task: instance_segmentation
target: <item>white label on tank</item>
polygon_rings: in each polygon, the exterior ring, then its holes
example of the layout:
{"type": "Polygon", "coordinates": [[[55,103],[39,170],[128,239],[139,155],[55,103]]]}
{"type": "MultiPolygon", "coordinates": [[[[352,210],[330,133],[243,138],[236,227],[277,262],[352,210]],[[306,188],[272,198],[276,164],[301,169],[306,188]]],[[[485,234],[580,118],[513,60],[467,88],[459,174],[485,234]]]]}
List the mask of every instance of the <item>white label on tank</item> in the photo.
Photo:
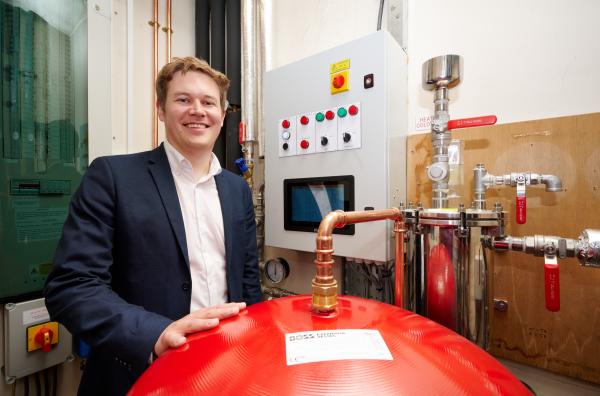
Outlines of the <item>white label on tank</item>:
{"type": "Polygon", "coordinates": [[[23,311],[23,325],[26,326],[28,325],[42,322],[46,322],[50,320],[49,314],[45,306],[39,308],[23,311]]]}
{"type": "Polygon", "coordinates": [[[286,334],[286,355],[287,365],[326,361],[356,359],[379,360],[394,360],[379,331],[362,329],[339,329],[337,330],[327,330],[290,333],[286,334]]]}

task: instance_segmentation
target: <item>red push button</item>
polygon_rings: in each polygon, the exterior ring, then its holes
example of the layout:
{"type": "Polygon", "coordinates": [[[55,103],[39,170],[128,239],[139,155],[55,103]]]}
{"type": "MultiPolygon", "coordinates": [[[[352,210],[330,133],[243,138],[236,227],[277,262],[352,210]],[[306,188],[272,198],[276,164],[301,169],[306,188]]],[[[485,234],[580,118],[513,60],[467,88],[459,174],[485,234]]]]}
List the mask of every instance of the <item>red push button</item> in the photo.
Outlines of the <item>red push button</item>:
{"type": "Polygon", "coordinates": [[[334,112],[329,110],[329,111],[326,112],[325,116],[327,120],[331,120],[334,119],[335,115],[335,113],[334,112]]]}
{"type": "Polygon", "coordinates": [[[334,77],[332,83],[334,87],[334,88],[338,89],[342,87],[344,85],[345,79],[343,75],[339,74],[334,77]]]}
{"type": "Polygon", "coordinates": [[[303,149],[307,149],[309,146],[309,141],[308,141],[304,139],[300,142],[300,147],[303,149]]]}
{"type": "Polygon", "coordinates": [[[302,116],[300,120],[301,124],[303,125],[307,125],[309,122],[309,118],[306,116],[302,116]]]}
{"type": "Polygon", "coordinates": [[[290,122],[287,120],[283,120],[281,125],[284,129],[288,129],[290,126],[290,122]]]}
{"type": "Polygon", "coordinates": [[[348,110],[349,114],[352,116],[356,115],[358,112],[359,111],[357,106],[353,105],[351,105],[348,110]]]}

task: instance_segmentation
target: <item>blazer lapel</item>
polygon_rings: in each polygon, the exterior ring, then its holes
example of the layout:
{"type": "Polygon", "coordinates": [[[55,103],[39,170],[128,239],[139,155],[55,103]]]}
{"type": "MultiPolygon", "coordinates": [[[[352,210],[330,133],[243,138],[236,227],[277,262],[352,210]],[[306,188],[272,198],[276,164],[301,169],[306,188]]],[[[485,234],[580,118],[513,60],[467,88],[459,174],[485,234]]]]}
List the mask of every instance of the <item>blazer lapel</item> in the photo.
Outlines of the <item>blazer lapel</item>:
{"type": "Polygon", "coordinates": [[[160,195],[171,225],[179,246],[182,252],[189,269],[189,260],[183,220],[175,183],[173,177],[163,144],[161,144],[158,148],[152,151],[149,163],[149,170],[153,178],[160,195]]]}
{"type": "Polygon", "coordinates": [[[225,249],[227,273],[230,274],[231,258],[233,257],[232,246],[233,219],[231,199],[232,197],[229,187],[224,178],[223,173],[221,173],[215,176],[215,180],[217,188],[222,213],[224,229],[225,249]]]}

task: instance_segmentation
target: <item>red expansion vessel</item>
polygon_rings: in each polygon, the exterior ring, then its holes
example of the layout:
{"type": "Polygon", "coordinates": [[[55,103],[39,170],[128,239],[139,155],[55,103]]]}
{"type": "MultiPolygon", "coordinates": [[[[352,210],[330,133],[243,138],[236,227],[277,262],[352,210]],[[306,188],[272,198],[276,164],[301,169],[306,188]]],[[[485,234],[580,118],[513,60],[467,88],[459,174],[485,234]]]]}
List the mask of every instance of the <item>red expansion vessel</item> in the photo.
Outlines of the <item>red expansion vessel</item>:
{"type": "Polygon", "coordinates": [[[493,357],[461,336],[430,320],[398,307],[357,297],[338,296],[337,315],[330,318],[311,314],[311,296],[302,295],[277,299],[253,305],[236,317],[225,320],[216,328],[189,336],[187,344],[164,354],[151,365],[130,390],[129,395],[367,395],[530,395],[524,385],[493,357]],[[378,330],[391,354],[393,360],[335,360],[291,365],[287,365],[285,334],[297,332],[340,329],[369,329],[378,330]]]}

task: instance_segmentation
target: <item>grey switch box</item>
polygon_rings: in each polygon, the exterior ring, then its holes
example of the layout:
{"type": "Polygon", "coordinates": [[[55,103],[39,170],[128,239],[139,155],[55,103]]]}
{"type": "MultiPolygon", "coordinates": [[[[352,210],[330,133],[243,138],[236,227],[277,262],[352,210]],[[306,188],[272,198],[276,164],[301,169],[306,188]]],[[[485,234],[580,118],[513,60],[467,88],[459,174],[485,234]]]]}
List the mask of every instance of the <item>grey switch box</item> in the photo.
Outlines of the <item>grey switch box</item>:
{"type": "Polygon", "coordinates": [[[72,359],[72,337],[65,327],[59,324],[58,337],[58,344],[53,345],[50,352],[45,352],[41,349],[30,352],[27,349],[27,328],[50,321],[43,298],[34,300],[17,303],[7,303],[4,307],[4,368],[5,382],[10,385],[17,379],[45,369],[72,359]]]}

